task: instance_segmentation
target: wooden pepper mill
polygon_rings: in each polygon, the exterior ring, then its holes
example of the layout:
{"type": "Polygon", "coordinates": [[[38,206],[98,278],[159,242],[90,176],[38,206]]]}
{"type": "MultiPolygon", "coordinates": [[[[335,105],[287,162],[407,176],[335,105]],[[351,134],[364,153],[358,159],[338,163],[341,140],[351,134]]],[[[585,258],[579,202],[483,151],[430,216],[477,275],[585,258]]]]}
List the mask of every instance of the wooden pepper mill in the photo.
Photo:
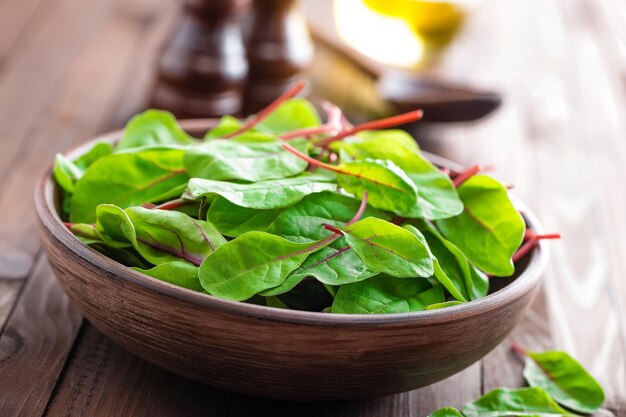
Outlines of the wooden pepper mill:
{"type": "Polygon", "coordinates": [[[184,14],[178,27],[162,52],[158,66],[158,74],[152,97],[151,106],[170,110],[178,117],[205,117],[240,113],[242,106],[242,94],[248,69],[240,20],[241,15],[249,8],[250,0],[185,0],[184,14]]]}
{"type": "Polygon", "coordinates": [[[254,0],[252,13],[247,40],[247,54],[249,66],[248,82],[245,91],[245,113],[256,112],[268,104],[295,83],[301,73],[311,62],[313,55],[313,46],[306,22],[296,0],[254,0]]]}

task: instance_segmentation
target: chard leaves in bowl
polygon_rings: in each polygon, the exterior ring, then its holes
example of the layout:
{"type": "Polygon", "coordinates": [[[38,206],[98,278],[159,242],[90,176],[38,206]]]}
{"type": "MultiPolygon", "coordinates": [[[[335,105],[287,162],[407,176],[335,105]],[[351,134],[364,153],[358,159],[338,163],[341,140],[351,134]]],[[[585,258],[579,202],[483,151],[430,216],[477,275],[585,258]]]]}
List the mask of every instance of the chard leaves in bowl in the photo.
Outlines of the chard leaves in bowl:
{"type": "Polygon", "coordinates": [[[118,144],[98,143],[85,155],[73,161],[58,154],[53,175],[63,192],[63,212],[68,228],[87,245],[153,278],[225,299],[286,308],[307,306],[333,313],[404,313],[456,305],[486,296],[490,276],[512,276],[516,254],[525,238],[527,252],[542,236],[527,233],[524,219],[509,199],[507,189],[495,179],[478,173],[477,168],[458,173],[436,167],[422,154],[414,139],[404,131],[390,128],[422,117],[418,111],[356,126],[348,124],[338,108],[325,102],[327,117],[324,123],[313,104],[302,98],[291,98],[302,87],[298,85],[263,111],[243,121],[226,115],[200,139],[186,133],[169,112],[149,110],[130,120],[118,144]],[[301,291],[303,286],[319,288],[315,291],[301,291]]]}

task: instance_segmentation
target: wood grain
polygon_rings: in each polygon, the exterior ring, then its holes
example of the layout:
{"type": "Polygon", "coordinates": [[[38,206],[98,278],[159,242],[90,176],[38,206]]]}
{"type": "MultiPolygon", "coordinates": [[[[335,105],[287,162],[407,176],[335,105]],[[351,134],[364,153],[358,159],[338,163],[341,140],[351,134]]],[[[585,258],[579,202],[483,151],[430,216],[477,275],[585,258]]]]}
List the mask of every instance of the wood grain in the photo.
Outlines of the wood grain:
{"type": "Polygon", "coordinates": [[[82,319],[61,289],[50,271],[48,263],[44,258],[40,258],[34,272],[18,302],[0,338],[0,413],[3,417],[22,416],[41,416],[57,380],[82,319]]]}

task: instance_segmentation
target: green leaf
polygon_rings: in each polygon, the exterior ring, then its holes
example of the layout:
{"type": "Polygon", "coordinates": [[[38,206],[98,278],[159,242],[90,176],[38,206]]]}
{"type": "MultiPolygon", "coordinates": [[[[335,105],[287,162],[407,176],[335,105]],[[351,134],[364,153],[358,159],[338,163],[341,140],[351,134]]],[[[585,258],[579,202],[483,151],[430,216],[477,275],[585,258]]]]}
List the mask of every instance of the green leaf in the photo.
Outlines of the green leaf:
{"type": "Polygon", "coordinates": [[[602,388],[599,384],[578,362],[565,352],[555,351],[540,353],[528,352],[525,363],[524,376],[529,385],[545,389],[555,401],[572,410],[590,415],[601,407],[605,398],[602,388]]]}
{"type": "Polygon", "coordinates": [[[402,278],[419,277],[430,277],[434,271],[432,257],[426,245],[416,235],[401,227],[380,219],[369,217],[342,229],[347,242],[368,268],[374,271],[402,278]]]}
{"type": "Polygon", "coordinates": [[[463,416],[457,409],[450,407],[445,407],[430,414],[428,417],[463,417],[463,416]]]}
{"type": "Polygon", "coordinates": [[[244,234],[226,243],[205,259],[200,268],[199,275],[202,286],[209,294],[222,298],[240,301],[245,300],[263,291],[280,285],[292,271],[300,265],[308,255],[311,244],[303,244],[291,242],[283,238],[268,233],[252,231],[244,234]]]}
{"type": "Polygon", "coordinates": [[[332,308],[332,313],[363,314],[379,314],[412,312],[422,310],[428,305],[446,300],[441,286],[433,287],[424,279],[399,279],[383,274],[372,278],[352,284],[342,285],[337,292],[332,308]]]}
{"type": "Polygon", "coordinates": [[[225,115],[220,118],[218,125],[213,128],[207,132],[204,138],[205,140],[225,137],[225,136],[238,130],[242,126],[242,122],[234,116],[229,115],[225,115]]]}
{"type": "Polygon", "coordinates": [[[148,269],[154,266],[149,263],[132,247],[122,248],[111,246],[103,242],[94,242],[88,243],[88,246],[119,263],[129,267],[134,267],[142,269],[148,269]]]}
{"type": "Polygon", "coordinates": [[[256,127],[260,131],[278,134],[294,130],[318,126],[321,124],[320,118],[315,108],[308,100],[301,98],[292,98],[283,103],[256,127]]]}
{"type": "MultiPolygon", "coordinates": [[[[211,140],[192,148],[186,153],[184,161],[186,169],[191,177],[215,180],[240,180],[252,182],[290,177],[304,172],[308,164],[301,159],[282,148],[281,143],[270,136],[264,136],[266,140],[246,140],[240,137],[230,140],[211,140]]],[[[291,144],[304,153],[308,149],[308,144],[302,141],[291,144]]]]}
{"type": "Polygon", "coordinates": [[[58,185],[65,191],[69,193],[73,193],[75,188],[75,183],[82,175],[82,171],[71,161],[58,152],[55,158],[53,169],[53,175],[58,185]]]}
{"type": "Polygon", "coordinates": [[[98,216],[96,226],[102,236],[108,236],[108,241],[119,242],[129,242],[145,258],[150,262],[157,265],[171,262],[184,260],[197,266],[201,264],[205,258],[226,242],[219,232],[209,223],[194,219],[183,213],[172,211],[146,209],[139,207],[133,207],[123,210],[117,206],[104,204],[97,208],[98,216]]]}
{"type": "Polygon", "coordinates": [[[164,145],[187,145],[193,143],[193,139],[179,126],[175,117],[170,112],[159,110],[148,110],[135,116],[129,121],[124,130],[123,135],[116,148],[118,150],[147,146],[164,145]]]}
{"type": "MultiPolygon", "coordinates": [[[[334,192],[324,191],[324,192],[308,195],[294,205],[286,209],[276,218],[267,231],[273,234],[279,235],[295,242],[310,242],[319,240],[327,236],[329,232],[322,226],[326,224],[341,226],[352,219],[359,209],[361,202],[355,198],[334,192]]],[[[366,208],[362,218],[373,216],[389,219],[390,216],[372,208],[366,208]]]]}
{"type": "Polygon", "coordinates": [[[57,182],[67,193],[74,193],[75,184],[83,175],[87,168],[99,159],[112,153],[112,144],[105,142],[97,142],[92,148],[73,162],[66,158],[60,153],[56,155],[53,171],[53,174],[57,182]]]}
{"type": "Polygon", "coordinates": [[[132,153],[111,154],[96,161],[76,184],[74,195],[71,203],[70,218],[73,223],[94,223],[96,215],[95,210],[98,205],[106,203],[114,204],[123,208],[148,202],[154,202],[179,196],[182,188],[188,180],[188,175],[184,172],[183,161],[184,150],[154,148],[132,153]]]}
{"type": "Polygon", "coordinates": [[[559,406],[542,388],[533,388],[509,389],[500,388],[491,391],[479,399],[462,407],[461,411],[465,417],[509,417],[513,416],[562,417],[572,417],[574,416],[559,406]]]}
{"type": "Polygon", "coordinates": [[[328,176],[303,174],[299,176],[283,179],[262,181],[254,183],[246,184],[192,178],[189,182],[184,197],[192,200],[215,195],[220,195],[234,204],[243,207],[258,209],[270,209],[287,207],[301,200],[304,196],[328,190],[334,191],[337,187],[328,176]]]}
{"type": "Polygon", "coordinates": [[[309,255],[303,263],[287,277],[283,284],[277,287],[265,291],[262,295],[278,295],[289,291],[302,281],[305,277],[313,277],[324,284],[331,285],[340,285],[352,283],[364,280],[378,274],[366,266],[347,243],[344,236],[333,242],[329,245],[309,255]]]}
{"type": "Polygon", "coordinates": [[[398,130],[364,131],[356,137],[333,143],[333,148],[344,152],[357,160],[370,159],[389,160],[402,169],[416,186],[417,190],[417,203],[412,206],[410,210],[397,213],[410,218],[419,218],[438,219],[452,217],[462,212],[463,206],[458,194],[449,177],[422,156],[414,140],[408,133],[398,130]]]}
{"type": "Polygon", "coordinates": [[[158,265],[150,269],[132,268],[137,271],[166,282],[185,288],[200,292],[204,291],[200,283],[198,276],[198,270],[199,268],[187,262],[181,261],[173,261],[158,265]]]}
{"type": "Polygon", "coordinates": [[[509,199],[506,188],[493,178],[482,175],[477,175],[464,182],[458,189],[459,194],[464,204],[464,211],[456,217],[440,220],[436,223],[443,236],[453,243],[477,266],[482,270],[490,274],[500,276],[510,276],[514,271],[514,265],[510,259],[522,241],[525,229],[524,221],[509,199]]]}
{"type": "Polygon", "coordinates": [[[266,231],[277,217],[281,214],[281,210],[277,209],[262,210],[243,207],[234,204],[222,197],[217,197],[214,202],[210,205],[207,216],[208,221],[210,222],[223,234],[230,237],[236,237],[250,231],[266,231]]]}
{"type": "Polygon", "coordinates": [[[368,204],[376,208],[393,211],[401,215],[410,212],[417,202],[417,191],[415,186],[403,171],[390,161],[364,159],[339,165],[336,172],[338,185],[361,199],[366,191],[368,192],[368,204]]]}
{"type": "MultiPolygon", "coordinates": [[[[428,223],[424,222],[419,222],[419,229],[423,234],[432,253],[435,258],[435,276],[438,280],[450,293],[456,300],[463,301],[474,300],[485,296],[488,290],[489,283],[487,277],[475,268],[469,261],[462,251],[451,242],[446,239],[432,226],[428,223]]],[[[406,227],[411,231],[411,226],[406,227]]]]}
{"type": "Polygon", "coordinates": [[[465,302],[454,300],[453,301],[449,301],[431,304],[425,307],[424,310],[432,310],[450,307],[462,304],[465,302]]]}
{"type": "Polygon", "coordinates": [[[213,225],[208,222],[194,219],[183,213],[163,210],[152,210],[139,207],[132,207],[125,210],[135,229],[137,245],[137,250],[151,262],[158,265],[168,261],[184,259],[198,267],[207,256],[227,242],[213,225]]]}

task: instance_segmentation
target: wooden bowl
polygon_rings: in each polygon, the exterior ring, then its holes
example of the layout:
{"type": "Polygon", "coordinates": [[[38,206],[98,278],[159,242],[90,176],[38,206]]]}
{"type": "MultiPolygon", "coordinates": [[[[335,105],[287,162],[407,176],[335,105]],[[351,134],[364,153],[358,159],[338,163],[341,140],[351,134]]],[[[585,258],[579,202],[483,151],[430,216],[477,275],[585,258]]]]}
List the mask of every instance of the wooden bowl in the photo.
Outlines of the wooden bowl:
{"type": "MultiPolygon", "coordinates": [[[[480,359],[502,341],[522,317],[537,291],[547,256],[547,247],[541,243],[520,266],[517,278],[508,280],[509,284],[482,299],[446,309],[412,313],[380,315],[346,315],[285,310],[224,300],[169,284],[134,271],[83,245],[66,229],[57,212],[59,192],[48,171],[38,184],[35,197],[40,223],[40,236],[52,268],[63,288],[83,315],[103,333],[136,355],[173,372],[220,388],[258,396],[295,400],[336,400],[397,393],[432,384],[462,370],[480,359]]],[[[182,122],[183,127],[192,133],[205,132],[212,124],[208,119],[182,122]]],[[[541,230],[533,214],[519,204],[530,226],[541,230]]],[[[88,143],[70,152],[69,157],[75,157],[90,148],[88,143]]],[[[116,131],[95,140],[117,140],[121,132],[116,131]]],[[[437,159],[436,163],[454,167],[452,163],[437,159]]]]}

